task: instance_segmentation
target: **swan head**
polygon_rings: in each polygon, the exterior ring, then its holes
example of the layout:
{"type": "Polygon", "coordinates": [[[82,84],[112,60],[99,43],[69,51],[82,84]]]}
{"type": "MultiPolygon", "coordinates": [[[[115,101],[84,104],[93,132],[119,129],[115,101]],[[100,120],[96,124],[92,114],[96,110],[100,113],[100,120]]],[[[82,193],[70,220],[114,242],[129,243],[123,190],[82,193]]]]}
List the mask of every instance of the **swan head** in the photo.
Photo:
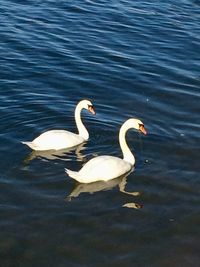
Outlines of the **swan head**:
{"type": "Polygon", "coordinates": [[[147,135],[147,132],[144,126],[144,124],[141,120],[133,118],[129,119],[124,123],[126,123],[128,128],[134,128],[145,135],[147,135]]]}
{"type": "Polygon", "coordinates": [[[82,109],[86,109],[87,110],[94,115],[96,114],[94,107],[91,101],[89,100],[83,100],[79,102],[79,106],[80,105],[82,109]]]}

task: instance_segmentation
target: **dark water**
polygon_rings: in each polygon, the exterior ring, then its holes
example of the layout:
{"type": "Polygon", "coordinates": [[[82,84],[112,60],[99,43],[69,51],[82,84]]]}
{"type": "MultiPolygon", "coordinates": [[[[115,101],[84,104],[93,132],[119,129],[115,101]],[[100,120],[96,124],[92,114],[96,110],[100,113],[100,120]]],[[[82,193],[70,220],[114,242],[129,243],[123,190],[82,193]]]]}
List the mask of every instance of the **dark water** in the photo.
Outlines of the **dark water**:
{"type": "Polygon", "coordinates": [[[17,1],[1,0],[0,34],[1,38],[0,51],[0,122],[1,126],[0,137],[0,262],[2,267],[31,266],[87,266],[188,267],[199,266],[200,212],[199,162],[200,124],[199,109],[200,67],[200,2],[196,0],[142,1],[74,1],[31,1],[17,1]],[[117,181],[107,185],[97,184],[90,187],[80,187],[63,172],[65,167],[77,170],[88,160],[96,155],[108,154],[122,156],[118,143],[118,130],[122,123],[130,117],[138,117],[144,122],[149,134],[145,138],[132,131],[128,133],[127,140],[136,157],[135,171],[127,177],[126,191],[140,191],[139,197],[120,193],[117,181]],[[19,142],[23,140],[31,140],[44,131],[50,129],[67,129],[76,132],[73,112],[77,101],[87,97],[92,100],[97,112],[95,117],[83,111],[84,122],[90,133],[90,141],[79,151],[64,152],[56,155],[36,155],[19,142]],[[130,203],[143,204],[143,209],[134,209],[130,203]]]}

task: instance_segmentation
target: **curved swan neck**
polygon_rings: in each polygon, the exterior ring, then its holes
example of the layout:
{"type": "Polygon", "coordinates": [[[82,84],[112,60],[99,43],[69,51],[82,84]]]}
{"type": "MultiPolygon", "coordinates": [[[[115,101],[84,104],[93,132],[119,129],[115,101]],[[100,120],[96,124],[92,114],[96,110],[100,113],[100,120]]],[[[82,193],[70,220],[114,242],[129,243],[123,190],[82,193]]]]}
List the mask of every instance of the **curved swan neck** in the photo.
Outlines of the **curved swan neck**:
{"type": "Polygon", "coordinates": [[[128,130],[129,129],[133,127],[129,126],[127,122],[126,122],[121,126],[119,134],[119,141],[120,145],[123,155],[123,159],[128,162],[132,165],[136,164],[135,163],[135,158],[128,146],[126,142],[126,133],[128,130]]]}
{"type": "Polygon", "coordinates": [[[80,101],[76,107],[75,112],[75,120],[78,131],[78,134],[86,140],[90,139],[89,138],[89,134],[86,128],[83,124],[81,118],[81,112],[84,107],[82,101],[81,102],[80,101]]]}

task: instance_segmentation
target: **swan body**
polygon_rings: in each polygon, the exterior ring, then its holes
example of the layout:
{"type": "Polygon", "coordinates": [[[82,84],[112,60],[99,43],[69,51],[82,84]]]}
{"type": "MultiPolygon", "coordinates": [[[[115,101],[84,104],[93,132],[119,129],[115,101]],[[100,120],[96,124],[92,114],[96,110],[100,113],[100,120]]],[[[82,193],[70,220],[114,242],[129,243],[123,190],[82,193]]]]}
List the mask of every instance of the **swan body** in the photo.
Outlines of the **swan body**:
{"type": "Polygon", "coordinates": [[[124,161],[124,160],[117,157],[104,155],[106,156],[99,156],[95,158],[92,159],[84,165],[82,169],[78,172],[73,171],[66,169],[66,171],[68,175],[76,180],[81,183],[90,183],[98,181],[107,181],[113,179],[122,175],[128,172],[132,169],[132,167],[131,163],[124,161]]]}
{"type": "Polygon", "coordinates": [[[85,141],[86,140],[82,137],[78,135],[68,131],[62,130],[52,130],[45,132],[36,138],[31,142],[22,142],[22,143],[27,145],[34,150],[42,151],[47,150],[52,150],[50,149],[58,150],[75,146],[85,141]]]}
{"type": "Polygon", "coordinates": [[[117,157],[111,156],[99,156],[90,160],[81,168],[79,172],[68,170],[70,169],[65,169],[66,173],[71,177],[81,183],[89,183],[99,181],[107,181],[118,177],[130,171],[133,167],[135,163],[135,158],[128,146],[126,142],[125,136],[128,129],[133,128],[138,130],[145,134],[147,133],[144,127],[144,125],[141,121],[137,119],[132,118],[125,121],[125,122],[120,129],[119,136],[119,140],[120,146],[122,150],[123,155],[123,159],[117,157]]]}
{"type": "Polygon", "coordinates": [[[28,142],[22,142],[22,143],[27,145],[28,146],[32,149],[36,151],[55,150],[59,150],[76,146],[88,140],[89,136],[89,134],[87,130],[83,124],[80,117],[82,109],[86,109],[89,110],[92,114],[96,114],[95,113],[92,103],[88,100],[81,100],[77,105],[75,111],[75,119],[78,130],[78,134],[73,133],[69,131],[63,130],[50,130],[43,133],[33,140],[34,141],[28,142]]]}

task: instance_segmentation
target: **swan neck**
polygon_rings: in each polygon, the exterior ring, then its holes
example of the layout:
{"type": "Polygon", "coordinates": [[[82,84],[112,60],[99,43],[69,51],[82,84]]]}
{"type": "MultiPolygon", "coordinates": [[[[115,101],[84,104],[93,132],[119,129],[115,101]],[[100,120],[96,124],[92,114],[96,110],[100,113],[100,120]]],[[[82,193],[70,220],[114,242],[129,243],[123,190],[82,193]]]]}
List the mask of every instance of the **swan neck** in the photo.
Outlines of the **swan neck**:
{"type": "Polygon", "coordinates": [[[123,124],[120,130],[119,135],[119,141],[120,145],[123,155],[123,159],[128,162],[132,165],[136,164],[135,163],[135,158],[133,154],[129,148],[126,141],[126,132],[132,127],[127,127],[127,125],[125,124],[123,124]]]}
{"type": "Polygon", "coordinates": [[[81,102],[76,106],[75,113],[75,120],[78,131],[79,136],[83,137],[86,140],[88,140],[89,136],[89,134],[86,128],[82,122],[81,117],[81,112],[84,107],[83,107],[81,102]]]}

